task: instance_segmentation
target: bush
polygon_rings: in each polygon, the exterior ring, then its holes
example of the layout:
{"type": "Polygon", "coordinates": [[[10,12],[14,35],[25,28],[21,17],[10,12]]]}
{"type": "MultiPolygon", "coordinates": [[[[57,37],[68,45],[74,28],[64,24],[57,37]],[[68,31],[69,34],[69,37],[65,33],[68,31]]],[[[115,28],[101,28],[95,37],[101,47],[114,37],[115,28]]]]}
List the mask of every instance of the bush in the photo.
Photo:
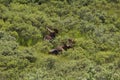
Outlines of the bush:
{"type": "Polygon", "coordinates": [[[119,18],[120,10],[119,12],[120,7],[119,0],[80,0],[0,0],[0,72],[0,80],[120,80],[119,74],[120,70],[120,42],[120,22],[119,18]],[[68,51],[62,51],[60,55],[56,55],[48,54],[50,50],[57,46],[62,45],[63,42],[67,43],[67,40],[71,38],[75,40],[75,44],[73,48],[66,50],[68,51]],[[55,28],[59,30],[59,32],[54,40],[48,41],[43,40],[44,35],[50,33],[46,30],[45,26],[50,26],[51,28],[55,28]]]}
{"type": "Polygon", "coordinates": [[[16,31],[17,32],[19,36],[18,41],[20,44],[21,45],[28,46],[36,44],[41,38],[41,36],[40,32],[37,28],[27,24],[15,24],[11,27],[10,28],[9,30],[14,31],[16,31]]]}
{"type": "Polygon", "coordinates": [[[108,2],[119,3],[120,1],[118,0],[107,0],[108,2]]]}

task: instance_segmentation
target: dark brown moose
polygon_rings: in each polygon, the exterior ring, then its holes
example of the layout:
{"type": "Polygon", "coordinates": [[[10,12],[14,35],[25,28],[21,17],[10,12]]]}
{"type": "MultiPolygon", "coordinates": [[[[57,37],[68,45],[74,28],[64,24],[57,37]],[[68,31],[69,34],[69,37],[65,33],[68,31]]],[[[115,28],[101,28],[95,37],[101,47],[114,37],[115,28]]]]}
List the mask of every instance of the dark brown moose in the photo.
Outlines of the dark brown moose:
{"type": "Polygon", "coordinates": [[[71,39],[68,39],[67,43],[63,43],[63,44],[64,45],[58,46],[55,48],[49,51],[49,54],[55,54],[56,55],[63,51],[67,51],[68,49],[73,48],[73,46],[75,43],[75,41],[71,39]]]}
{"type": "Polygon", "coordinates": [[[45,35],[44,40],[51,40],[55,38],[57,33],[58,33],[58,30],[56,29],[51,29],[47,27],[46,28],[49,32],[49,34],[47,35],[45,35]]]}

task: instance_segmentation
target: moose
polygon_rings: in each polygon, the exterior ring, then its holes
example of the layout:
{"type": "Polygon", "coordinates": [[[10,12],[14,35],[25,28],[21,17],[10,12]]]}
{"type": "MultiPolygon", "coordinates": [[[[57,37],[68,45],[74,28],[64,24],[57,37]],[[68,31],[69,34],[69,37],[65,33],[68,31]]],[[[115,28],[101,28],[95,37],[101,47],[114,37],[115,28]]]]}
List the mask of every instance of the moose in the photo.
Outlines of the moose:
{"type": "Polygon", "coordinates": [[[55,38],[58,32],[58,30],[54,28],[55,29],[51,29],[47,27],[46,28],[49,32],[49,34],[45,35],[44,40],[48,40],[49,41],[55,38]]]}
{"type": "Polygon", "coordinates": [[[73,47],[75,43],[75,41],[71,39],[69,39],[68,38],[67,43],[64,43],[63,41],[63,45],[58,46],[55,48],[49,51],[49,54],[53,54],[57,55],[61,52],[63,51],[67,51],[68,49],[73,48],[73,47]]]}

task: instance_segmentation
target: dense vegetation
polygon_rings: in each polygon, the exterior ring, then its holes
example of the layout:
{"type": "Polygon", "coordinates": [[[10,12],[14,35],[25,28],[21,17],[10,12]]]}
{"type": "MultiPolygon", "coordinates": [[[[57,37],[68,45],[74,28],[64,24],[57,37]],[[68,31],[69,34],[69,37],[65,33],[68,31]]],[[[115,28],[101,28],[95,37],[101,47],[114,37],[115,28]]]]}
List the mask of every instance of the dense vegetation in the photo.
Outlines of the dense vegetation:
{"type": "Polygon", "coordinates": [[[120,0],[0,0],[0,80],[120,80],[120,9],[120,0]],[[61,42],[66,40],[69,38],[75,39],[76,43],[74,49],[70,49],[66,51],[62,52],[62,54],[56,56],[48,54],[48,51],[54,47],[61,44],[61,42]],[[59,29],[59,33],[55,39],[51,42],[45,41],[43,40],[43,36],[47,33],[46,26],[50,26],[53,28],[59,29]]]}

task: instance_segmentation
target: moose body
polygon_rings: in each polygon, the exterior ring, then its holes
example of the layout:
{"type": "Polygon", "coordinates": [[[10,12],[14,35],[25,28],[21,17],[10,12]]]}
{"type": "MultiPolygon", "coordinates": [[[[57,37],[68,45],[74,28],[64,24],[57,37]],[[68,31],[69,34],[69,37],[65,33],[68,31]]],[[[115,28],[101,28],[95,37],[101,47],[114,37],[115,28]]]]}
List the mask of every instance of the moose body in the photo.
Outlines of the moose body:
{"type": "Polygon", "coordinates": [[[67,51],[68,49],[73,48],[74,41],[70,39],[68,39],[68,43],[65,43],[61,46],[59,46],[49,51],[50,54],[55,54],[56,55],[63,51],[67,51]]]}

